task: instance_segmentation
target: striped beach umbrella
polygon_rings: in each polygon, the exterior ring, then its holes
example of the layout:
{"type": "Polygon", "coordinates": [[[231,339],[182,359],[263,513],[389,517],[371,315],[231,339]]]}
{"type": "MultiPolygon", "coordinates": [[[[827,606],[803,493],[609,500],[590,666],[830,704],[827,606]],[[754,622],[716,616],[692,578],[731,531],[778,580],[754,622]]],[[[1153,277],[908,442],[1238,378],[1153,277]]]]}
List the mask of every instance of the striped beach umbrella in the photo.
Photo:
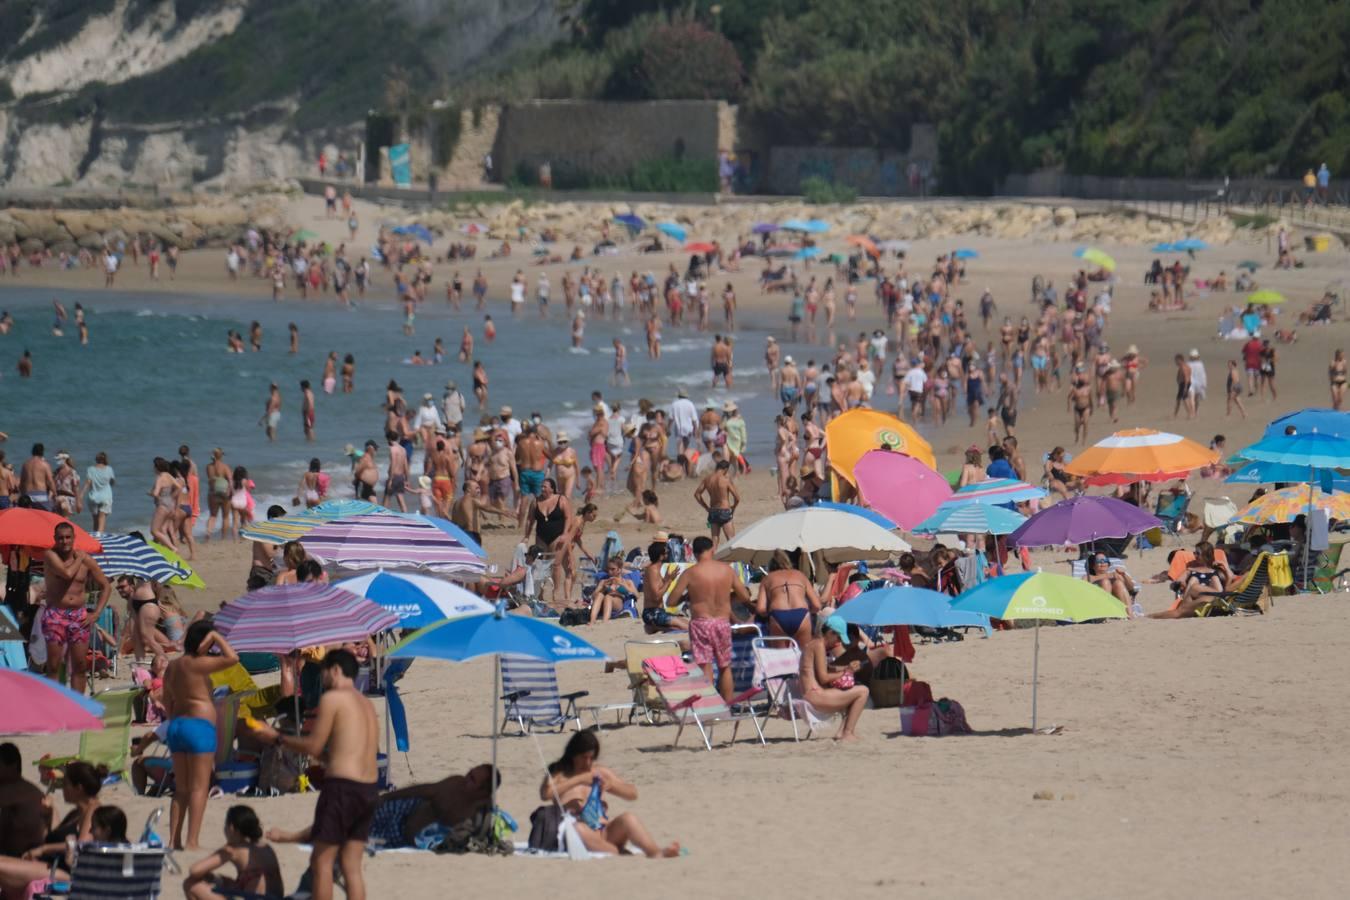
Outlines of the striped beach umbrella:
{"type": "Polygon", "coordinates": [[[214,617],[215,628],[239,651],[285,654],[300,648],[363,640],[371,635],[399,626],[399,616],[376,603],[330,584],[309,582],[260,588],[226,604],[214,617]]]}
{"type": "Polygon", "coordinates": [[[190,567],[175,564],[141,538],[130,534],[116,534],[95,532],[91,535],[103,546],[103,552],[91,555],[104,573],[110,577],[128,575],[164,584],[179,579],[187,579],[193,575],[190,567]]]}
{"type": "Polygon", "coordinates": [[[1019,503],[1043,498],[1047,496],[1047,490],[1012,478],[1001,478],[970,484],[956,490],[942,506],[956,506],[969,504],[994,505],[1000,506],[1019,503]]]}
{"type": "Polygon", "coordinates": [[[248,540],[276,543],[297,540],[319,525],[331,521],[374,513],[388,513],[387,508],[364,500],[343,499],[326,501],[314,507],[269,521],[256,522],[241,531],[241,536],[248,540]]]}
{"type": "Polygon", "coordinates": [[[433,517],[384,513],[335,520],[317,526],[298,539],[307,552],[325,563],[351,569],[388,568],[421,568],[444,573],[479,574],[486,568],[483,551],[451,523],[433,517]]]}
{"type": "Polygon", "coordinates": [[[1182,477],[1195,469],[1215,463],[1220,454],[1180,435],[1143,428],[1118,431],[1086,450],[1064,467],[1069,474],[1087,478],[1090,484],[1125,483],[1139,481],[1160,482],[1182,477]]]}
{"type": "Polygon", "coordinates": [[[1014,531],[1027,521],[1025,516],[999,506],[972,503],[958,506],[950,506],[946,504],[931,516],[914,528],[915,533],[922,534],[953,533],[960,534],[1007,534],[1014,531]]]}

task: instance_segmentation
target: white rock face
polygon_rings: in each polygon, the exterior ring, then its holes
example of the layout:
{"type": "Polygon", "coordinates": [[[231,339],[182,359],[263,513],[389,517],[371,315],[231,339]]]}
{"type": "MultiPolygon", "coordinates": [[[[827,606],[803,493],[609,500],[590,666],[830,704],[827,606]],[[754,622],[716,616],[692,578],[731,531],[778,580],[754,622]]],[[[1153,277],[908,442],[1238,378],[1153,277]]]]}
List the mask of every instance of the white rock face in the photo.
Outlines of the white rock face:
{"type": "Polygon", "coordinates": [[[79,164],[88,148],[91,126],[85,122],[71,125],[33,125],[17,130],[17,134],[6,135],[8,139],[17,141],[15,152],[15,165],[9,182],[16,186],[51,186],[74,182],[78,175],[79,164]]]}
{"type": "Polygon", "coordinates": [[[56,46],[0,67],[0,79],[7,80],[16,96],[49,91],[74,91],[94,81],[115,84],[155,71],[234,31],[242,20],[248,0],[221,0],[219,9],[200,13],[185,23],[177,21],[172,0],[165,0],[133,29],[127,29],[125,17],[130,0],[120,0],[109,14],[91,18],[73,38],[56,46]]]}

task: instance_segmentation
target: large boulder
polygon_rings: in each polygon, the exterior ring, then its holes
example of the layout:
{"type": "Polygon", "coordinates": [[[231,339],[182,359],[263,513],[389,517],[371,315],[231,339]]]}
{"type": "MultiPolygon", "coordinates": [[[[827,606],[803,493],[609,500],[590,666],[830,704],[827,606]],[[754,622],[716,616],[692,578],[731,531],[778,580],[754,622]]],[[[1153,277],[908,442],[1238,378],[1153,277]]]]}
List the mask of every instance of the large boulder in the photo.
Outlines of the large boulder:
{"type": "Polygon", "coordinates": [[[1063,206],[1053,209],[1053,219],[1054,223],[1057,227],[1070,226],[1074,224],[1077,218],[1077,212],[1073,207],[1063,206]]]}

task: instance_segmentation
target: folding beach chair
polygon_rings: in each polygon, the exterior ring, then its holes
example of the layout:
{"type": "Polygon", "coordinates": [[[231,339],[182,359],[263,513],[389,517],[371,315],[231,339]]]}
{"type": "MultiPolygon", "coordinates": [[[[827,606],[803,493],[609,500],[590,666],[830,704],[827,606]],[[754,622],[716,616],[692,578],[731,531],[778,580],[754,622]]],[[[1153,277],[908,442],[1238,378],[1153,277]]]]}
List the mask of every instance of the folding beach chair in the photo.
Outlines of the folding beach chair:
{"type": "Polygon", "coordinates": [[[812,705],[800,697],[800,676],[801,654],[796,641],[789,637],[754,638],[753,647],[756,668],[755,683],[762,686],[769,699],[761,721],[761,731],[771,717],[785,718],[791,722],[795,740],[801,741],[798,726],[799,720],[806,723],[808,741],[820,725],[835,717],[839,714],[821,715],[812,705]]]}
{"type": "Polygon", "coordinates": [[[1312,589],[1321,594],[1345,591],[1349,589],[1344,580],[1345,576],[1350,573],[1350,568],[1341,568],[1341,562],[1346,544],[1333,542],[1327,550],[1319,554],[1315,570],[1311,582],[1312,589]]]}
{"type": "Polygon", "coordinates": [[[1181,529],[1193,495],[1186,493],[1179,493],[1170,496],[1166,494],[1160,495],[1153,514],[1162,522],[1162,532],[1171,535],[1179,540],[1181,529]]]}
{"type": "Polygon", "coordinates": [[[101,612],[91,632],[89,647],[88,671],[91,678],[116,678],[119,673],[119,666],[121,637],[119,631],[119,619],[115,609],[109,603],[101,612]]]}
{"type": "Polygon", "coordinates": [[[130,735],[134,701],[143,691],[139,688],[105,692],[95,695],[94,699],[103,705],[103,729],[81,732],[78,753],[73,757],[39,759],[37,763],[44,780],[48,781],[53,789],[60,784],[62,768],[76,760],[107,767],[110,777],[129,778],[130,760],[130,735]]]}
{"type": "Polygon", "coordinates": [[[70,879],[68,883],[53,882],[49,892],[35,895],[35,900],[51,900],[56,897],[77,900],[158,900],[162,890],[162,876],[166,858],[166,849],[144,843],[125,844],[86,843],[78,846],[70,879]]]}
{"type": "Polygon", "coordinates": [[[635,715],[640,711],[647,724],[657,724],[663,708],[660,697],[643,667],[647,659],[668,656],[678,659],[683,655],[680,645],[674,638],[643,640],[630,640],[625,643],[625,662],[633,695],[632,701],[635,715]]]}
{"type": "Polygon", "coordinates": [[[756,663],[753,642],[762,636],[762,631],[758,625],[752,623],[732,624],[732,650],[731,667],[734,691],[738,694],[742,694],[755,688],[755,667],[756,663]]]}
{"type": "Polygon", "coordinates": [[[502,733],[506,734],[511,722],[518,724],[520,735],[530,732],[537,726],[563,731],[569,721],[575,723],[576,729],[581,730],[580,714],[576,703],[578,699],[589,695],[589,691],[579,691],[561,695],[558,690],[556,667],[551,662],[512,654],[502,654],[501,665],[504,693],[501,699],[505,706],[502,733]]]}
{"type": "Polygon", "coordinates": [[[734,743],[741,723],[748,720],[755,729],[761,743],[765,743],[758,718],[751,711],[737,712],[736,707],[761,692],[757,689],[732,698],[729,704],[724,700],[698,665],[683,662],[677,657],[656,657],[645,660],[643,667],[660,697],[665,711],[675,719],[679,726],[671,747],[677,746],[684,729],[691,720],[698,729],[707,750],[712,751],[712,735],[715,724],[730,723],[734,726],[730,743],[734,743]]]}
{"type": "Polygon", "coordinates": [[[1215,595],[1197,610],[1197,617],[1240,614],[1263,614],[1273,603],[1270,591],[1270,553],[1262,553],[1243,577],[1227,590],[1215,595]]]}

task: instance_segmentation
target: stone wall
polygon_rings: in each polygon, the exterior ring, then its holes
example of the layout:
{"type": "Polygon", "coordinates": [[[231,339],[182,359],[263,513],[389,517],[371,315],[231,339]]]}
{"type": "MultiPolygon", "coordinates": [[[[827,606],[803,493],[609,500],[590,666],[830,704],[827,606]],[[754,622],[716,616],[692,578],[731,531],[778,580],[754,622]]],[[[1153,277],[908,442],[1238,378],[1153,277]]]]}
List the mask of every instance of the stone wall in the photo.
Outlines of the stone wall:
{"type": "Polygon", "coordinates": [[[575,176],[627,173],[638,162],[663,159],[695,159],[716,161],[721,133],[718,101],[656,101],[646,102],[532,101],[503,108],[493,152],[496,177],[500,180],[514,178],[523,169],[535,174],[541,164],[550,163],[555,184],[561,187],[575,176]]]}
{"type": "Polygon", "coordinates": [[[931,182],[937,167],[937,142],[935,129],[930,125],[917,125],[912,129],[910,147],[907,151],[858,148],[773,146],[768,150],[767,159],[757,172],[757,192],[773,194],[800,194],[802,180],[813,176],[850,186],[863,196],[915,196],[931,192],[931,182]]]}

